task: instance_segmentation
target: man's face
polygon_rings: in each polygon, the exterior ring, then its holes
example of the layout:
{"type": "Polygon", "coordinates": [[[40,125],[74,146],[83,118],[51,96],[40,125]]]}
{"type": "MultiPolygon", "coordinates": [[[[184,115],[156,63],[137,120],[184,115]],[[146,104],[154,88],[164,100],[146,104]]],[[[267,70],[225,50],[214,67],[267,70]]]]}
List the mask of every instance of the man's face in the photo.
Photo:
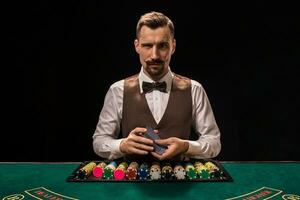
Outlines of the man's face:
{"type": "Polygon", "coordinates": [[[157,81],[161,78],[167,73],[171,57],[175,50],[176,44],[175,39],[171,36],[169,28],[167,26],[163,27],[160,27],[156,29],[151,29],[144,25],[141,29],[140,34],[138,39],[136,39],[134,43],[136,51],[139,55],[141,63],[146,74],[150,76],[153,80],[157,81]]]}

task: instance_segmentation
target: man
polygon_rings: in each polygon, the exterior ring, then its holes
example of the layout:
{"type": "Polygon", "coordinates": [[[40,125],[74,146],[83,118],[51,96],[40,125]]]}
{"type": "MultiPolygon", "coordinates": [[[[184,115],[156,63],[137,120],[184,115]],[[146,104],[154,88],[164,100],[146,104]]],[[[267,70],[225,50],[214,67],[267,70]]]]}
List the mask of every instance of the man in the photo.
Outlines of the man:
{"type": "Polygon", "coordinates": [[[217,156],[221,149],[220,136],[220,132],[215,120],[213,112],[203,87],[196,81],[183,77],[171,72],[169,64],[172,56],[176,48],[176,42],[174,36],[174,26],[171,20],[163,14],[158,12],[151,12],[143,15],[138,22],[136,30],[136,38],[134,42],[135,49],[139,56],[142,66],[139,74],[127,78],[114,83],[108,90],[95,132],[93,136],[93,145],[95,153],[104,158],[112,159],[116,159],[124,156],[144,158],[151,158],[161,160],[169,159],[202,158],[211,158],[217,156]],[[154,141],[143,136],[147,132],[146,126],[152,127],[161,139],[154,141]],[[153,146],[153,142],[159,145],[166,146],[166,151],[162,154],[155,152],[153,146]],[[196,140],[191,140],[192,131],[197,134],[196,140]],[[157,88],[151,88],[148,86],[157,86],[157,88]],[[121,131],[122,137],[118,136],[121,131]]]}

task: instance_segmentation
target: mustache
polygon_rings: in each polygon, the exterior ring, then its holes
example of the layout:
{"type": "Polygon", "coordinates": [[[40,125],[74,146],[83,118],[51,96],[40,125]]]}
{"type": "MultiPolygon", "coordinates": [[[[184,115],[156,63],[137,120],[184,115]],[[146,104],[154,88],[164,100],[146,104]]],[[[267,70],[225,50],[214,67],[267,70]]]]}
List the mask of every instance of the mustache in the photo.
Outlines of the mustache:
{"type": "Polygon", "coordinates": [[[145,62],[149,65],[158,64],[162,64],[165,62],[159,59],[155,59],[157,60],[150,60],[145,62]]]}

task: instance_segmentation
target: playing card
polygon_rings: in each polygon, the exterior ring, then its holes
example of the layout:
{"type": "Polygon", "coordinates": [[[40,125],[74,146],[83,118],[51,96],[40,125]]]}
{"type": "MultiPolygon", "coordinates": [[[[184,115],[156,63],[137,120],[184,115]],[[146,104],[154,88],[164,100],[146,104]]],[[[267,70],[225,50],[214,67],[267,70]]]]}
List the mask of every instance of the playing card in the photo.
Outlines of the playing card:
{"type": "MultiPolygon", "coordinates": [[[[147,138],[154,140],[160,139],[160,138],[154,131],[151,127],[145,127],[147,128],[147,132],[143,135],[147,138]]],[[[153,146],[156,153],[161,154],[163,154],[165,152],[166,148],[165,146],[159,145],[154,142],[153,146]]]]}

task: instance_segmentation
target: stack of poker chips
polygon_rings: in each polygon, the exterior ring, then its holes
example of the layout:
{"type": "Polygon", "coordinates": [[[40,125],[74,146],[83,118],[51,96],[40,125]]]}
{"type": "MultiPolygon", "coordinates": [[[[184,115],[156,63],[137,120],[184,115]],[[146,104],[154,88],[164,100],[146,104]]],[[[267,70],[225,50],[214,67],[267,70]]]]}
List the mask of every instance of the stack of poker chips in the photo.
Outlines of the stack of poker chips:
{"type": "Polygon", "coordinates": [[[104,172],[103,177],[106,179],[113,179],[114,172],[117,166],[117,163],[115,161],[111,161],[104,169],[104,172]]]}
{"type": "Polygon", "coordinates": [[[153,162],[150,168],[150,178],[153,180],[157,180],[161,179],[161,168],[159,162],[153,162]]]}
{"type": "Polygon", "coordinates": [[[121,162],[123,163],[120,163],[116,169],[114,171],[114,179],[117,180],[123,180],[125,178],[126,172],[127,167],[128,169],[128,164],[125,162],[121,162]]]}
{"type": "Polygon", "coordinates": [[[77,175],[78,178],[81,179],[87,179],[91,174],[93,170],[93,169],[96,165],[96,163],[94,162],[90,162],[78,170],[77,175]]]}
{"type": "Polygon", "coordinates": [[[174,176],[173,169],[170,163],[164,163],[162,166],[162,179],[166,180],[170,180],[173,179],[174,176]]]}
{"type": "Polygon", "coordinates": [[[204,164],[209,171],[210,171],[211,177],[212,178],[222,179],[224,177],[223,174],[217,166],[213,163],[209,161],[204,164]]]}
{"type": "Polygon", "coordinates": [[[147,180],[149,178],[150,174],[149,166],[148,163],[144,162],[144,164],[143,162],[138,170],[138,175],[140,180],[147,180]]]}
{"type": "Polygon", "coordinates": [[[101,178],[100,179],[102,178],[104,169],[107,165],[105,162],[101,162],[97,164],[98,165],[94,167],[93,170],[93,176],[97,178],[101,178]]]}
{"type": "Polygon", "coordinates": [[[177,180],[182,180],[186,178],[186,172],[183,166],[179,163],[177,163],[176,165],[175,163],[174,170],[174,175],[177,180]]]}
{"type": "Polygon", "coordinates": [[[197,173],[194,166],[191,162],[187,162],[185,165],[186,177],[189,179],[196,179],[197,177],[197,173]]]}
{"type": "Polygon", "coordinates": [[[134,161],[127,164],[127,162],[123,161],[106,161],[94,162],[96,161],[85,162],[75,173],[74,179],[86,180],[84,179],[98,180],[103,179],[103,181],[116,180],[116,181],[123,180],[137,180],[141,181],[164,180],[184,180],[207,179],[213,180],[216,179],[226,179],[226,175],[224,171],[220,167],[219,169],[218,163],[211,161],[200,160],[195,162],[190,161],[166,162],[160,162],[156,161],[151,163],[149,162],[142,162],[141,166],[140,163],[134,161]]]}
{"type": "Polygon", "coordinates": [[[140,165],[136,162],[131,162],[128,167],[126,171],[126,178],[129,180],[136,180],[137,178],[137,177],[139,166],[140,165]]]}
{"type": "Polygon", "coordinates": [[[210,173],[208,169],[200,162],[195,162],[194,165],[195,168],[199,178],[206,179],[210,178],[210,173]]]}

